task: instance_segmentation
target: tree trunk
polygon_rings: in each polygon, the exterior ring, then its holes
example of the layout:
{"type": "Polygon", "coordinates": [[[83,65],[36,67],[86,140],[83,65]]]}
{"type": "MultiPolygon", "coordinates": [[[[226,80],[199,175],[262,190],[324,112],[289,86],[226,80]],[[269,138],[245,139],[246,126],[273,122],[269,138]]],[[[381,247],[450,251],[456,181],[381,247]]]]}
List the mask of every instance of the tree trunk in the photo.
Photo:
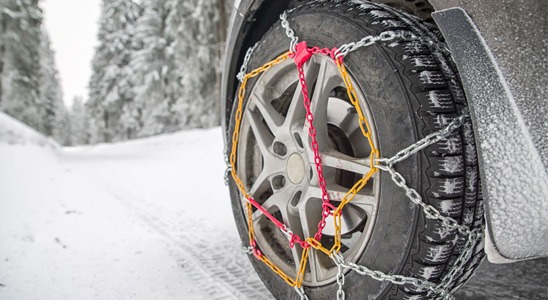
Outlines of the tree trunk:
{"type": "Polygon", "coordinates": [[[107,111],[104,111],[103,115],[104,119],[103,120],[105,125],[103,133],[103,141],[106,142],[110,142],[110,136],[108,132],[109,124],[109,116],[107,111]]]}
{"type": "Polygon", "coordinates": [[[3,16],[2,21],[0,25],[0,37],[3,41],[0,42],[0,107],[1,107],[3,95],[3,85],[2,87],[4,74],[3,75],[4,70],[5,42],[5,35],[7,24],[6,18],[7,17],[3,16]]]}

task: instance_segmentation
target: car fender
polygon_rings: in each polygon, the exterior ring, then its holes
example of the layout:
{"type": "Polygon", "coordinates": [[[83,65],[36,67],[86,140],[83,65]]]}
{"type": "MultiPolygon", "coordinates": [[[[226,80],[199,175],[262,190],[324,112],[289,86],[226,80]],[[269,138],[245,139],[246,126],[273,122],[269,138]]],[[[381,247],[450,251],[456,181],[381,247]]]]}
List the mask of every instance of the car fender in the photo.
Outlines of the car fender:
{"type": "MultiPolygon", "coordinates": [[[[496,263],[501,263],[544,256],[548,255],[548,234],[547,219],[548,175],[546,171],[546,157],[542,158],[540,151],[547,149],[546,139],[536,138],[538,127],[541,135],[545,135],[548,122],[546,111],[546,98],[536,97],[530,90],[541,88],[517,76],[536,76],[528,73],[534,70],[520,70],[519,74],[504,72],[478,27],[464,9],[458,7],[436,11],[432,15],[445,38],[459,71],[470,108],[479,160],[483,195],[486,201],[486,221],[488,230],[486,248],[489,260],[496,263]],[[528,97],[525,104],[544,109],[544,114],[528,113],[519,99],[523,97],[528,97]],[[526,86],[529,90],[520,89],[519,84],[526,86]]],[[[501,40],[513,39],[512,32],[497,37],[501,40]]],[[[542,59],[531,53],[528,58],[542,63],[542,59]]],[[[523,64],[523,61],[510,61],[506,63],[523,64]]],[[[536,74],[542,81],[546,74],[536,74]]],[[[484,24],[484,30],[491,29],[489,25],[484,24]]],[[[509,12],[501,11],[501,18],[509,12]]],[[[541,56],[541,50],[536,55],[541,56]]],[[[477,10],[482,8],[470,7],[477,10]]]]}

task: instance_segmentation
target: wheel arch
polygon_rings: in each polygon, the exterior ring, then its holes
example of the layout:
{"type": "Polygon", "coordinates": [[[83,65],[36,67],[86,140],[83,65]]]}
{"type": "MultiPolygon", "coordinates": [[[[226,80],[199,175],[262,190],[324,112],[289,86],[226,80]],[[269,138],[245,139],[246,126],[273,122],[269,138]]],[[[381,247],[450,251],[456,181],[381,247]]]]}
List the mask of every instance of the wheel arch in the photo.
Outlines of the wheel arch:
{"type": "Polygon", "coordinates": [[[243,61],[246,52],[248,48],[253,46],[268,30],[278,19],[280,14],[289,7],[291,0],[285,0],[269,1],[261,0],[244,0],[236,2],[232,12],[232,16],[229,35],[227,41],[223,71],[221,90],[221,123],[223,130],[223,135],[226,144],[227,135],[226,137],[228,123],[238,82],[236,76],[243,61]]]}

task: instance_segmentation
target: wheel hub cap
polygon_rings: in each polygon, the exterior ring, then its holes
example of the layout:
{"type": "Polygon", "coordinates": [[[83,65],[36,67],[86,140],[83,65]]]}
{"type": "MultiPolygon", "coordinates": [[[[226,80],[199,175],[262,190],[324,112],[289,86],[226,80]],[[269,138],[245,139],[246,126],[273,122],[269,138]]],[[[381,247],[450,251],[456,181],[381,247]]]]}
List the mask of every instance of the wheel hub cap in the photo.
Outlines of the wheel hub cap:
{"type": "Polygon", "coordinates": [[[287,173],[290,181],[295,184],[299,184],[303,180],[305,172],[304,165],[304,161],[301,155],[297,153],[292,153],[287,161],[287,173]]]}

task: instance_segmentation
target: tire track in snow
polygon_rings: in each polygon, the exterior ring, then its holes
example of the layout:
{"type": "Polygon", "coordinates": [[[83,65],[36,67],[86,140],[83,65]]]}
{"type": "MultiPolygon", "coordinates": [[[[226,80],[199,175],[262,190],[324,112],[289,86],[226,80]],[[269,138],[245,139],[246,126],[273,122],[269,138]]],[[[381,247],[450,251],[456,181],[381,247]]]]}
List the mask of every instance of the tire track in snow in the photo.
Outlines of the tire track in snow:
{"type": "Polygon", "coordinates": [[[176,217],[164,209],[141,198],[122,188],[117,188],[100,179],[100,184],[125,206],[132,211],[147,225],[165,237],[169,244],[170,252],[190,278],[215,300],[238,299],[268,300],[273,298],[253,269],[246,256],[239,247],[239,239],[218,234],[214,235],[215,231],[208,228],[206,224],[191,219],[186,216],[176,217]],[[211,239],[204,239],[202,233],[215,237],[211,239]]]}

